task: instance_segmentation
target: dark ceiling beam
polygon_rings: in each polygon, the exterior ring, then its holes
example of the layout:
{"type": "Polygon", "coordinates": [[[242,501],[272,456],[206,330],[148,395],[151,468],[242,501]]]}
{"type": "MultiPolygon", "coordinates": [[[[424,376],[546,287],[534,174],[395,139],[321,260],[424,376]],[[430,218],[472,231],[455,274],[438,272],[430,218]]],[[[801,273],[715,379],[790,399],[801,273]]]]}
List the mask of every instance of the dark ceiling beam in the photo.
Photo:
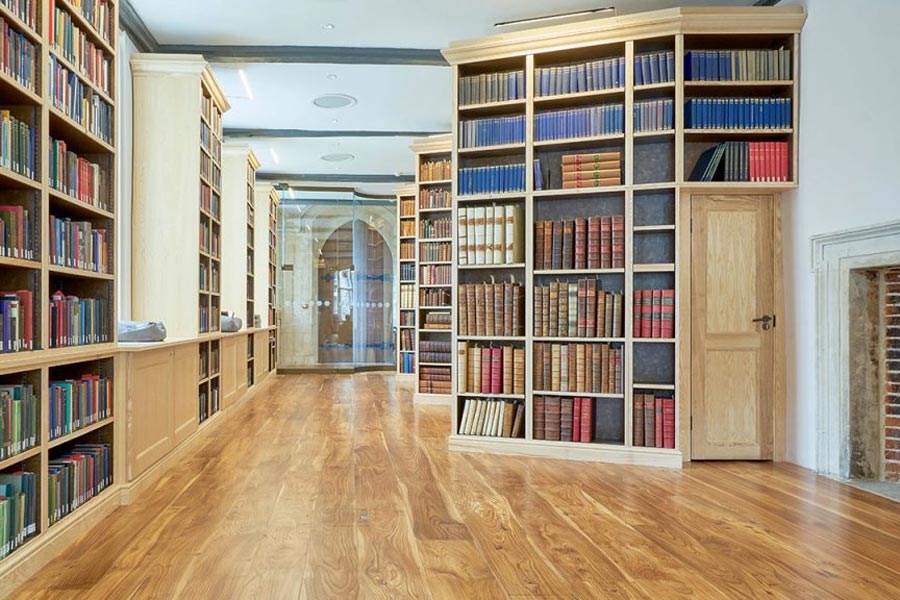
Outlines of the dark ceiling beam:
{"type": "Polygon", "coordinates": [[[411,175],[371,174],[354,174],[332,173],[319,174],[299,173],[283,173],[257,172],[256,177],[257,181],[292,182],[301,182],[305,181],[323,183],[388,183],[401,184],[415,181],[415,177],[411,175]]]}
{"type": "Polygon", "coordinates": [[[444,131],[385,131],[363,130],[321,130],[287,129],[243,128],[224,128],[225,137],[234,138],[278,139],[305,138],[370,138],[423,137],[448,133],[444,131]]]}
{"type": "Polygon", "coordinates": [[[336,64],[401,65],[436,66],[449,66],[439,49],[369,48],[330,46],[302,46],[208,45],[161,45],[158,51],[167,53],[202,54],[207,61],[223,63],[313,63],[336,64]]]}
{"type": "Polygon", "coordinates": [[[773,6],[777,5],[780,1],[781,0],[756,0],[756,1],[753,6],[773,6]]]}
{"type": "Polygon", "coordinates": [[[155,37],[146,25],[129,0],[121,0],[120,7],[120,25],[138,49],[142,52],[160,52],[160,46],[155,37]]]}

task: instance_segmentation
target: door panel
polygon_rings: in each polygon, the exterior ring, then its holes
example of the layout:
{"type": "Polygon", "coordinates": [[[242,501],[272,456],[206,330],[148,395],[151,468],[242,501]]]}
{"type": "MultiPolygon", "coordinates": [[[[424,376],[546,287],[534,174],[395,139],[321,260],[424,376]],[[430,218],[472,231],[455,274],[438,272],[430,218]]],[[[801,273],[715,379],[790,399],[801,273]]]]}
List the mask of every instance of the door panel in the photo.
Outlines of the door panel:
{"type": "Polygon", "coordinates": [[[198,428],[197,383],[199,376],[199,365],[197,360],[199,349],[197,343],[176,347],[173,353],[174,369],[172,388],[174,439],[176,446],[189,437],[198,428]]]}
{"type": "Polygon", "coordinates": [[[132,481],[171,450],[174,444],[172,436],[172,407],[169,394],[171,388],[170,349],[134,353],[130,384],[131,422],[135,425],[130,428],[131,454],[132,458],[129,468],[128,478],[132,481]]]}
{"type": "Polygon", "coordinates": [[[774,312],[773,275],[773,196],[709,195],[692,197],[692,459],[769,459],[772,451],[772,378],[774,370],[774,333],[752,320],[774,312]]]}

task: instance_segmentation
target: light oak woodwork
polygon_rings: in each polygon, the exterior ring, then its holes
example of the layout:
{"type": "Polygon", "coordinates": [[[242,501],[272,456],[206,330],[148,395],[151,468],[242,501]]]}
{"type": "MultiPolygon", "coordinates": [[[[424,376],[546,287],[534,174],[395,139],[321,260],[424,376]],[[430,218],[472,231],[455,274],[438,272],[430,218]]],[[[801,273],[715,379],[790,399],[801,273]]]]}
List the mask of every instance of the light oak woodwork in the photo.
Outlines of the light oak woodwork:
{"type": "Polygon", "coordinates": [[[192,344],[173,348],[171,352],[171,361],[172,378],[170,395],[172,406],[173,434],[172,439],[176,447],[196,431],[198,424],[198,408],[197,383],[199,378],[198,345],[192,344]]]}
{"type": "Polygon", "coordinates": [[[766,459],[772,456],[774,351],[775,329],[765,330],[752,319],[774,314],[773,261],[772,196],[696,196],[692,196],[692,420],[692,459],[766,459]]]}
{"type": "Polygon", "coordinates": [[[667,470],[452,452],[445,447],[450,415],[445,409],[413,406],[410,392],[396,386],[392,375],[364,374],[349,376],[275,376],[225,421],[214,416],[215,436],[202,427],[190,449],[158,484],[111,514],[10,595],[18,600],[57,598],[343,599],[653,598],[895,599],[900,555],[900,519],[894,503],[791,465],[771,463],[691,463],[682,470],[667,470]]]}
{"type": "Polygon", "coordinates": [[[129,459],[128,478],[132,480],[167,453],[174,445],[174,435],[172,390],[173,386],[172,357],[173,351],[168,348],[159,351],[137,354],[132,357],[128,376],[129,386],[128,408],[129,434],[129,459]]]}
{"type": "MultiPolygon", "coordinates": [[[[254,346],[254,365],[255,383],[259,384],[268,372],[268,348],[269,334],[268,330],[262,330],[252,334],[254,346]]],[[[261,304],[265,305],[265,301],[261,304]]]]}
{"type": "Polygon", "coordinates": [[[222,407],[227,408],[239,397],[241,385],[246,386],[246,341],[245,336],[224,336],[220,342],[220,363],[222,368],[220,397],[222,407]]]}

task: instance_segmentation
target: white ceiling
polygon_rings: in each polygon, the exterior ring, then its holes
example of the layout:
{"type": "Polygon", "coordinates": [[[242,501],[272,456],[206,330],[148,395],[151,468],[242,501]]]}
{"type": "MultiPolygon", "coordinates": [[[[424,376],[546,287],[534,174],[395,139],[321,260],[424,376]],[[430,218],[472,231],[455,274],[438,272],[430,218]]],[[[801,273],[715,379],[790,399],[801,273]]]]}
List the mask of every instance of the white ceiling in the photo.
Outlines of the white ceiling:
{"type": "MultiPolygon", "coordinates": [[[[751,5],[753,0],[453,0],[239,0],[130,0],[160,44],[330,46],[441,49],[451,41],[497,33],[494,22],[614,5],[619,15],[680,5],[751,5]],[[334,29],[323,29],[323,24],[334,24],[334,29]]],[[[219,63],[212,66],[233,107],[224,117],[225,128],[394,131],[450,131],[452,71],[445,67],[331,64],[219,63]],[[357,99],[355,106],[334,110],[320,109],[311,103],[316,96],[329,93],[349,94],[357,99]],[[251,100],[239,74],[242,69],[252,92],[251,100]]],[[[412,173],[411,138],[377,137],[254,139],[248,141],[262,160],[262,172],[379,174],[412,173]],[[351,161],[334,164],[320,160],[322,154],[347,151],[356,157],[351,161]],[[278,165],[271,156],[270,148],[277,152],[278,165]]],[[[396,184],[356,184],[360,191],[379,194],[390,193],[396,184]]]]}

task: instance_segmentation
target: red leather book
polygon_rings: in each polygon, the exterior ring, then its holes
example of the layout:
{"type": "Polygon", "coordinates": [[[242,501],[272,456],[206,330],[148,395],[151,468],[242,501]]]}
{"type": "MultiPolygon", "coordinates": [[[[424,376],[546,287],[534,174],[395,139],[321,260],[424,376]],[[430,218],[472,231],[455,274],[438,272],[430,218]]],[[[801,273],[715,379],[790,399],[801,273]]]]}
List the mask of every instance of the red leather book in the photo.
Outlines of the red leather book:
{"type": "Polygon", "coordinates": [[[560,402],[561,398],[557,396],[548,396],[544,398],[545,426],[545,439],[550,440],[559,441],[561,428],[561,409],[560,402]]]}
{"type": "Polygon", "coordinates": [[[625,221],[622,215],[612,216],[612,234],[611,239],[612,247],[611,254],[612,268],[624,268],[625,244],[625,221]]]}
{"type": "Polygon", "coordinates": [[[640,393],[635,393],[633,399],[633,438],[632,442],[633,446],[641,447],[644,446],[644,395],[640,393]]]}
{"type": "Polygon", "coordinates": [[[607,316],[607,304],[610,300],[610,295],[600,290],[597,295],[596,312],[596,328],[589,334],[599,337],[606,337],[608,328],[606,314],[607,316]]]}
{"type": "Polygon", "coordinates": [[[758,167],[758,142],[749,142],[749,173],[751,182],[755,182],[759,180],[758,167]]]}
{"type": "Polygon", "coordinates": [[[601,252],[601,217],[597,216],[588,217],[587,228],[587,269],[596,269],[600,268],[601,252]]]}
{"type": "Polygon", "coordinates": [[[475,299],[474,303],[475,307],[475,335],[480,336],[486,336],[485,319],[485,284],[481,283],[476,284],[474,284],[475,294],[475,299]]]}
{"type": "Polygon", "coordinates": [[[581,424],[580,441],[586,443],[591,442],[593,438],[594,422],[593,399],[588,397],[584,398],[581,398],[581,424]]]}
{"type": "Polygon", "coordinates": [[[663,448],[675,449],[675,402],[674,398],[663,398],[663,420],[664,424],[663,431],[663,448]]]}
{"type": "Polygon", "coordinates": [[[512,307],[513,311],[511,324],[513,335],[524,335],[525,320],[524,315],[524,310],[525,296],[522,285],[517,284],[512,287],[512,298],[513,296],[512,307]]]}
{"type": "Polygon", "coordinates": [[[663,429],[664,422],[663,411],[663,399],[657,396],[654,400],[655,424],[655,448],[664,448],[663,429]]]}
{"type": "Polygon", "coordinates": [[[655,447],[655,413],[654,396],[651,394],[643,394],[644,431],[644,447],[655,447]]]}
{"type": "Polygon", "coordinates": [[[551,269],[561,269],[563,262],[563,239],[564,235],[563,230],[563,221],[553,221],[551,245],[552,250],[551,257],[551,269]]]}
{"type": "Polygon", "coordinates": [[[494,335],[499,336],[504,335],[505,315],[506,308],[504,304],[504,287],[502,283],[496,283],[492,285],[493,290],[494,324],[494,335]]]}
{"type": "Polygon", "coordinates": [[[568,397],[564,398],[560,398],[560,435],[559,439],[562,441],[572,441],[573,435],[573,409],[574,405],[573,398],[568,397]]]}
{"type": "Polygon", "coordinates": [[[576,442],[580,442],[581,426],[581,398],[574,398],[573,406],[572,421],[571,441],[576,442]]]}
{"type": "Polygon", "coordinates": [[[499,394],[503,393],[504,373],[503,348],[496,347],[491,349],[490,388],[492,394],[499,394]]]}
{"type": "Polygon", "coordinates": [[[667,290],[662,290],[661,301],[661,337],[666,338],[674,338],[675,298],[675,290],[669,289],[667,290]]]}
{"type": "Polygon", "coordinates": [[[502,318],[503,322],[502,335],[507,336],[515,335],[513,327],[514,301],[513,290],[515,286],[512,283],[508,282],[503,284],[498,284],[498,287],[502,287],[501,296],[502,294],[502,318]]]}
{"type": "Polygon", "coordinates": [[[651,338],[661,338],[661,312],[662,290],[652,290],[651,307],[651,338]]]}
{"type": "Polygon", "coordinates": [[[608,216],[601,217],[600,230],[600,268],[605,269],[611,268],[612,262],[612,218],[608,216]]]}
{"type": "Polygon", "coordinates": [[[544,221],[537,221],[535,224],[534,245],[535,249],[534,264],[534,270],[542,270],[545,268],[543,264],[544,251],[543,240],[543,234],[545,223],[544,221]]]}
{"type": "Polygon", "coordinates": [[[492,372],[493,356],[492,349],[488,348],[482,348],[481,355],[481,393],[489,393],[492,388],[492,372]]]}
{"type": "Polygon", "coordinates": [[[484,284],[484,296],[485,302],[484,306],[485,320],[485,336],[495,336],[495,315],[494,300],[495,298],[492,284],[484,284]]]}
{"type": "Polygon", "coordinates": [[[579,217],[574,220],[574,269],[583,269],[587,268],[587,263],[586,259],[587,253],[587,221],[584,217],[579,217]]]}
{"type": "Polygon", "coordinates": [[[634,290],[633,313],[633,337],[642,337],[642,320],[643,298],[643,290],[634,290]]]}
{"type": "Polygon", "coordinates": [[[652,290],[644,290],[642,295],[641,318],[641,338],[648,338],[652,337],[652,290]]]}
{"type": "Polygon", "coordinates": [[[545,439],[545,415],[544,396],[534,396],[534,428],[533,435],[534,439],[541,440],[545,439]]]}

